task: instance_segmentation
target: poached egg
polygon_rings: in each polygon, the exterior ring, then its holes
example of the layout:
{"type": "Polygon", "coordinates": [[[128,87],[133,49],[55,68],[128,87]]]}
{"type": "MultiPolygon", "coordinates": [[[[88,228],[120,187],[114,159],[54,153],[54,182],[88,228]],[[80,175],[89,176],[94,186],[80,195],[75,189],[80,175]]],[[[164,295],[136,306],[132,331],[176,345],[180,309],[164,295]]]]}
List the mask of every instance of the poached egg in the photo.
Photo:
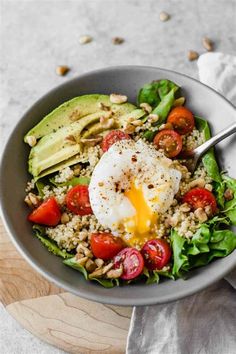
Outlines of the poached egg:
{"type": "Polygon", "coordinates": [[[112,145],[108,151],[104,153],[94,170],[91,179],[89,187],[90,203],[95,216],[104,228],[109,228],[115,236],[121,236],[127,244],[141,246],[149,239],[156,237],[155,230],[159,215],[165,213],[172,203],[175,195],[178,191],[181,177],[181,173],[177,170],[171,167],[172,161],[159,152],[153,147],[140,140],[136,142],[132,140],[122,140],[112,145]]]}

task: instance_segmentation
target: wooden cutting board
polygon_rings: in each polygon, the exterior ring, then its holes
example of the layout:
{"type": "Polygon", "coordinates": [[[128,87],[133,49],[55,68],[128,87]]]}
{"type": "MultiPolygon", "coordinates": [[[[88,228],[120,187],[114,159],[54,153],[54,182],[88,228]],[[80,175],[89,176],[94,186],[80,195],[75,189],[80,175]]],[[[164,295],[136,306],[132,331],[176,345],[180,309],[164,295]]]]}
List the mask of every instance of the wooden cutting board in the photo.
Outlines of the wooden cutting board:
{"type": "Polygon", "coordinates": [[[125,353],[125,349],[132,308],[100,304],[82,299],[59,288],[45,279],[33,270],[20,255],[11,242],[0,220],[0,300],[9,312],[23,327],[42,340],[63,350],[70,353],[83,354],[91,353],[95,354],[104,353],[114,354],[125,353]]]}

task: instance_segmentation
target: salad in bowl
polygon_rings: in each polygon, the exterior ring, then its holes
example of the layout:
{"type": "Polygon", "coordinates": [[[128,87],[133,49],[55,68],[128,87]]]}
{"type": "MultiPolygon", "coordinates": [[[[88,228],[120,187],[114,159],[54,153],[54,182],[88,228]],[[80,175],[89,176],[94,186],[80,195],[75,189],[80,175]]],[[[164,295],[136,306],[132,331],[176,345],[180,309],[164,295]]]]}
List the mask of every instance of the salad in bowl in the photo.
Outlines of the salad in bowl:
{"type": "Polygon", "coordinates": [[[33,179],[27,183],[25,201],[30,209],[28,219],[32,224],[34,234],[49,251],[62,258],[64,264],[77,270],[89,281],[95,281],[108,288],[119,285],[126,285],[134,282],[157,283],[162,276],[174,279],[187,276],[189,270],[206,265],[214,259],[228,256],[236,247],[236,234],[230,229],[230,225],[236,225],[236,180],[220,171],[212,148],[203,156],[195,171],[191,172],[192,151],[211,137],[207,120],[194,115],[185,103],[185,99],[178,84],[166,79],[145,84],[139,91],[136,105],[128,102],[128,97],[121,94],[96,94],[82,95],[64,103],[47,115],[25,135],[24,140],[31,148],[28,161],[28,168],[33,179]]]}

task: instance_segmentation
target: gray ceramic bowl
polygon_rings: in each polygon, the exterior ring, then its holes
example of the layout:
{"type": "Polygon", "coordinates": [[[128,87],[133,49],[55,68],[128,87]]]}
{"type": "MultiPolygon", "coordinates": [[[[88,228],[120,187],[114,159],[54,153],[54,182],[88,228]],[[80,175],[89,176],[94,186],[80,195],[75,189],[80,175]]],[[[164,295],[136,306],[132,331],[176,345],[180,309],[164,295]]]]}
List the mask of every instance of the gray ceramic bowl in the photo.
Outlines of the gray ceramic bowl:
{"type": "MultiPolygon", "coordinates": [[[[235,118],[235,111],[233,106],[219,94],[195,80],[177,73],[152,67],[123,66],[94,71],[67,82],[51,91],[33,105],[20,120],[8,141],[2,158],[0,191],[4,224],[14,244],[27,261],[39,272],[49,280],[77,295],[92,300],[105,303],[121,305],[148,305],[162,303],[182,298],[201,290],[222,277],[236,265],[236,250],[226,258],[217,260],[206,266],[191,272],[188,280],[164,281],[157,285],[135,285],[106,289],[95,283],[85,281],[81,274],[63,264],[61,259],[49,253],[32,234],[31,226],[26,219],[28,210],[23,201],[25,193],[25,186],[30,177],[27,173],[27,159],[29,150],[23,142],[23,137],[26,132],[37,123],[49,112],[63,102],[76,96],[89,93],[102,93],[106,94],[117,92],[127,95],[131,102],[135,102],[138,90],[144,84],[156,79],[166,78],[174,81],[183,87],[184,94],[187,99],[187,105],[197,115],[204,117],[210,122],[214,134],[231,123],[235,118]]],[[[231,176],[236,177],[236,142],[233,138],[229,138],[217,148],[217,154],[223,168],[228,170],[231,176]]]]}

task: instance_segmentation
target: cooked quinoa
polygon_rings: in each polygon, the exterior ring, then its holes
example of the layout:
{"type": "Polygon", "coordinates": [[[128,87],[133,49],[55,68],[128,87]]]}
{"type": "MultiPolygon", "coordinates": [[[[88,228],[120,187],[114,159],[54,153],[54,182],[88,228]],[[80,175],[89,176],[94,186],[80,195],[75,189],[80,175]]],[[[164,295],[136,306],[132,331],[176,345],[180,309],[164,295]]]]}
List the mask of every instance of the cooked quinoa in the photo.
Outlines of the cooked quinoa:
{"type": "MultiPolygon", "coordinates": [[[[88,242],[87,246],[89,249],[89,235],[94,232],[111,232],[111,230],[103,228],[94,215],[83,216],[75,215],[67,211],[68,220],[66,223],[62,223],[55,227],[50,227],[46,228],[46,232],[47,236],[57,242],[58,246],[62,249],[69,251],[76,249],[81,242],[88,242]]],[[[154,230],[158,238],[167,237],[170,233],[171,228],[175,227],[183,237],[191,238],[200,225],[199,219],[195,215],[188,206],[178,203],[177,199],[174,199],[172,204],[165,214],[160,214],[160,216],[154,230]]],[[[202,188],[206,186],[211,189],[211,179],[208,177],[203,165],[200,165],[192,177],[186,166],[177,160],[174,160],[172,164],[174,168],[180,171],[182,175],[178,195],[182,196],[194,186],[198,186],[198,182],[202,188]]],[[[85,148],[83,154],[83,158],[89,163],[80,165],[80,172],[79,176],[84,177],[91,177],[94,168],[103,154],[100,145],[96,146],[85,148]]],[[[45,200],[53,195],[62,209],[66,211],[65,202],[66,194],[73,187],[69,186],[64,186],[52,187],[48,186],[44,187],[43,192],[45,200]]],[[[195,128],[192,133],[184,136],[184,141],[186,146],[191,149],[196,147],[202,143],[202,136],[195,128]]],[[[67,167],[58,172],[55,177],[55,182],[60,183],[69,182],[74,176],[74,171],[73,167],[67,167]]],[[[150,128],[150,123],[147,122],[144,129],[137,127],[134,134],[136,140],[141,138],[143,130],[150,128]]],[[[32,181],[28,183],[28,188],[34,188],[34,183],[32,181]]],[[[129,234],[123,234],[123,238],[128,240],[130,236],[129,234]]],[[[137,243],[136,248],[141,249],[137,243]]],[[[147,143],[153,146],[153,143],[147,143]]]]}

